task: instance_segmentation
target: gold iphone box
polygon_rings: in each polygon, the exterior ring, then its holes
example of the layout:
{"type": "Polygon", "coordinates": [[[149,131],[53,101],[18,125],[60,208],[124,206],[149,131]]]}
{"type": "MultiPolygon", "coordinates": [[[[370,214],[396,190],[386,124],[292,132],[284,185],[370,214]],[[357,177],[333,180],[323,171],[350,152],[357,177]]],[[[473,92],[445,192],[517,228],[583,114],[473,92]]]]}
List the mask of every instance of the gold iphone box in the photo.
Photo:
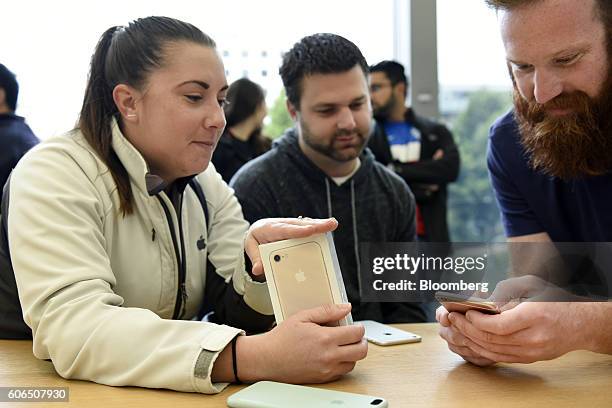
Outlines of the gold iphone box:
{"type": "MultiPolygon", "coordinates": [[[[285,240],[267,244],[259,245],[259,249],[264,268],[267,283],[276,320],[278,324],[297,312],[326,304],[332,304],[349,303],[347,297],[340,268],[331,233],[313,235],[306,238],[285,240]]],[[[352,319],[350,314],[337,323],[341,325],[352,325],[352,319]]]]}

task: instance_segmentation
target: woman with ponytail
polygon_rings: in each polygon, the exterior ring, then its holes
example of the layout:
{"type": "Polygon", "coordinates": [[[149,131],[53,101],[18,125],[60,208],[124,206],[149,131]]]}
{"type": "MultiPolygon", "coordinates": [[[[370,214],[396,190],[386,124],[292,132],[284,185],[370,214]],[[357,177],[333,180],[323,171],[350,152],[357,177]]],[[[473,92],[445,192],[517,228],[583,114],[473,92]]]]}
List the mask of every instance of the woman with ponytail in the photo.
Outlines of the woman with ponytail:
{"type": "Polygon", "coordinates": [[[228,382],[268,380],[298,383],[330,381],[351,370],[367,351],[362,327],[325,327],[348,313],[350,307],[323,307],[298,313],[263,335],[243,335],[270,329],[274,319],[257,247],[261,243],[331,231],[337,227],[336,220],[288,219],[261,220],[249,227],[231,190],[209,163],[225,124],[223,111],[228,85],[213,40],[191,24],[164,17],[141,18],[124,27],[112,27],[102,35],[91,61],[90,73],[77,127],[65,135],[45,141],[22,159],[7,186],[6,224],[10,254],[24,319],[33,337],[33,352],[39,359],[50,359],[60,376],[112,385],[138,386],[208,393],[220,392],[228,382]],[[212,317],[203,323],[198,317],[212,310],[212,317]]]}

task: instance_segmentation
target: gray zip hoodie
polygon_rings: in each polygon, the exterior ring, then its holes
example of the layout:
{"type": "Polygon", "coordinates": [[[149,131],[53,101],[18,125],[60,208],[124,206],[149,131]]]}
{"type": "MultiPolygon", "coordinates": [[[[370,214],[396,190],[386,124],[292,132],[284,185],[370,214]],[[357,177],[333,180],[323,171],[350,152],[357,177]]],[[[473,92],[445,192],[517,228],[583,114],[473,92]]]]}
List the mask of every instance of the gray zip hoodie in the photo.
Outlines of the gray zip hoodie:
{"type": "Polygon", "coordinates": [[[360,157],[361,166],[353,176],[339,186],[310,160],[304,155],[299,146],[296,129],[290,129],[274,143],[272,150],[245,165],[232,179],[231,184],[242,206],[245,218],[252,223],[262,218],[307,216],[314,218],[336,217],[340,225],[334,233],[334,240],[348,297],[353,306],[353,319],[358,320],[369,319],[387,323],[404,322],[421,322],[426,320],[425,313],[421,305],[416,303],[365,303],[360,301],[360,263],[359,244],[366,242],[406,242],[415,240],[415,210],[414,197],[403,180],[375,161],[370,151],[366,149],[360,157]]]}

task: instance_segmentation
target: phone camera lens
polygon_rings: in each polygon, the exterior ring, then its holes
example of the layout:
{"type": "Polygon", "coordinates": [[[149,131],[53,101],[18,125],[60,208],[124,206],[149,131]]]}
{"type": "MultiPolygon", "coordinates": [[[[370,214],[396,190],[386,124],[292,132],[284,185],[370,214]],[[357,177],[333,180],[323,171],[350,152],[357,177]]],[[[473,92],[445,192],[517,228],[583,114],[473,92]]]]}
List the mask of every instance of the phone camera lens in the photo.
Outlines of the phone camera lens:
{"type": "Polygon", "coordinates": [[[381,399],[377,399],[373,400],[370,404],[371,405],[379,405],[384,401],[381,399]]]}
{"type": "Polygon", "coordinates": [[[275,255],[274,257],[274,261],[276,262],[280,262],[281,258],[280,255],[275,255]]]}

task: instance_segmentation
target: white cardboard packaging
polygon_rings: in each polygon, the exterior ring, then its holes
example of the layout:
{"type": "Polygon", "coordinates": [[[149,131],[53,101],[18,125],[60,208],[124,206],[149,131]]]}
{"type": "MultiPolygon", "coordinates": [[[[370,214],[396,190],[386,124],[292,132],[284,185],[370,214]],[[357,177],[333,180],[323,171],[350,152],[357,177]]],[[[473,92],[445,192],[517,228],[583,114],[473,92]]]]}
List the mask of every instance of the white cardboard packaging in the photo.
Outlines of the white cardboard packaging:
{"type": "MultiPolygon", "coordinates": [[[[337,304],[348,303],[346,292],[331,232],[324,234],[316,234],[306,238],[292,239],[259,245],[259,249],[277,325],[297,311],[332,303],[337,304]]],[[[352,318],[350,312],[346,317],[339,321],[339,325],[352,325],[352,318]]]]}

